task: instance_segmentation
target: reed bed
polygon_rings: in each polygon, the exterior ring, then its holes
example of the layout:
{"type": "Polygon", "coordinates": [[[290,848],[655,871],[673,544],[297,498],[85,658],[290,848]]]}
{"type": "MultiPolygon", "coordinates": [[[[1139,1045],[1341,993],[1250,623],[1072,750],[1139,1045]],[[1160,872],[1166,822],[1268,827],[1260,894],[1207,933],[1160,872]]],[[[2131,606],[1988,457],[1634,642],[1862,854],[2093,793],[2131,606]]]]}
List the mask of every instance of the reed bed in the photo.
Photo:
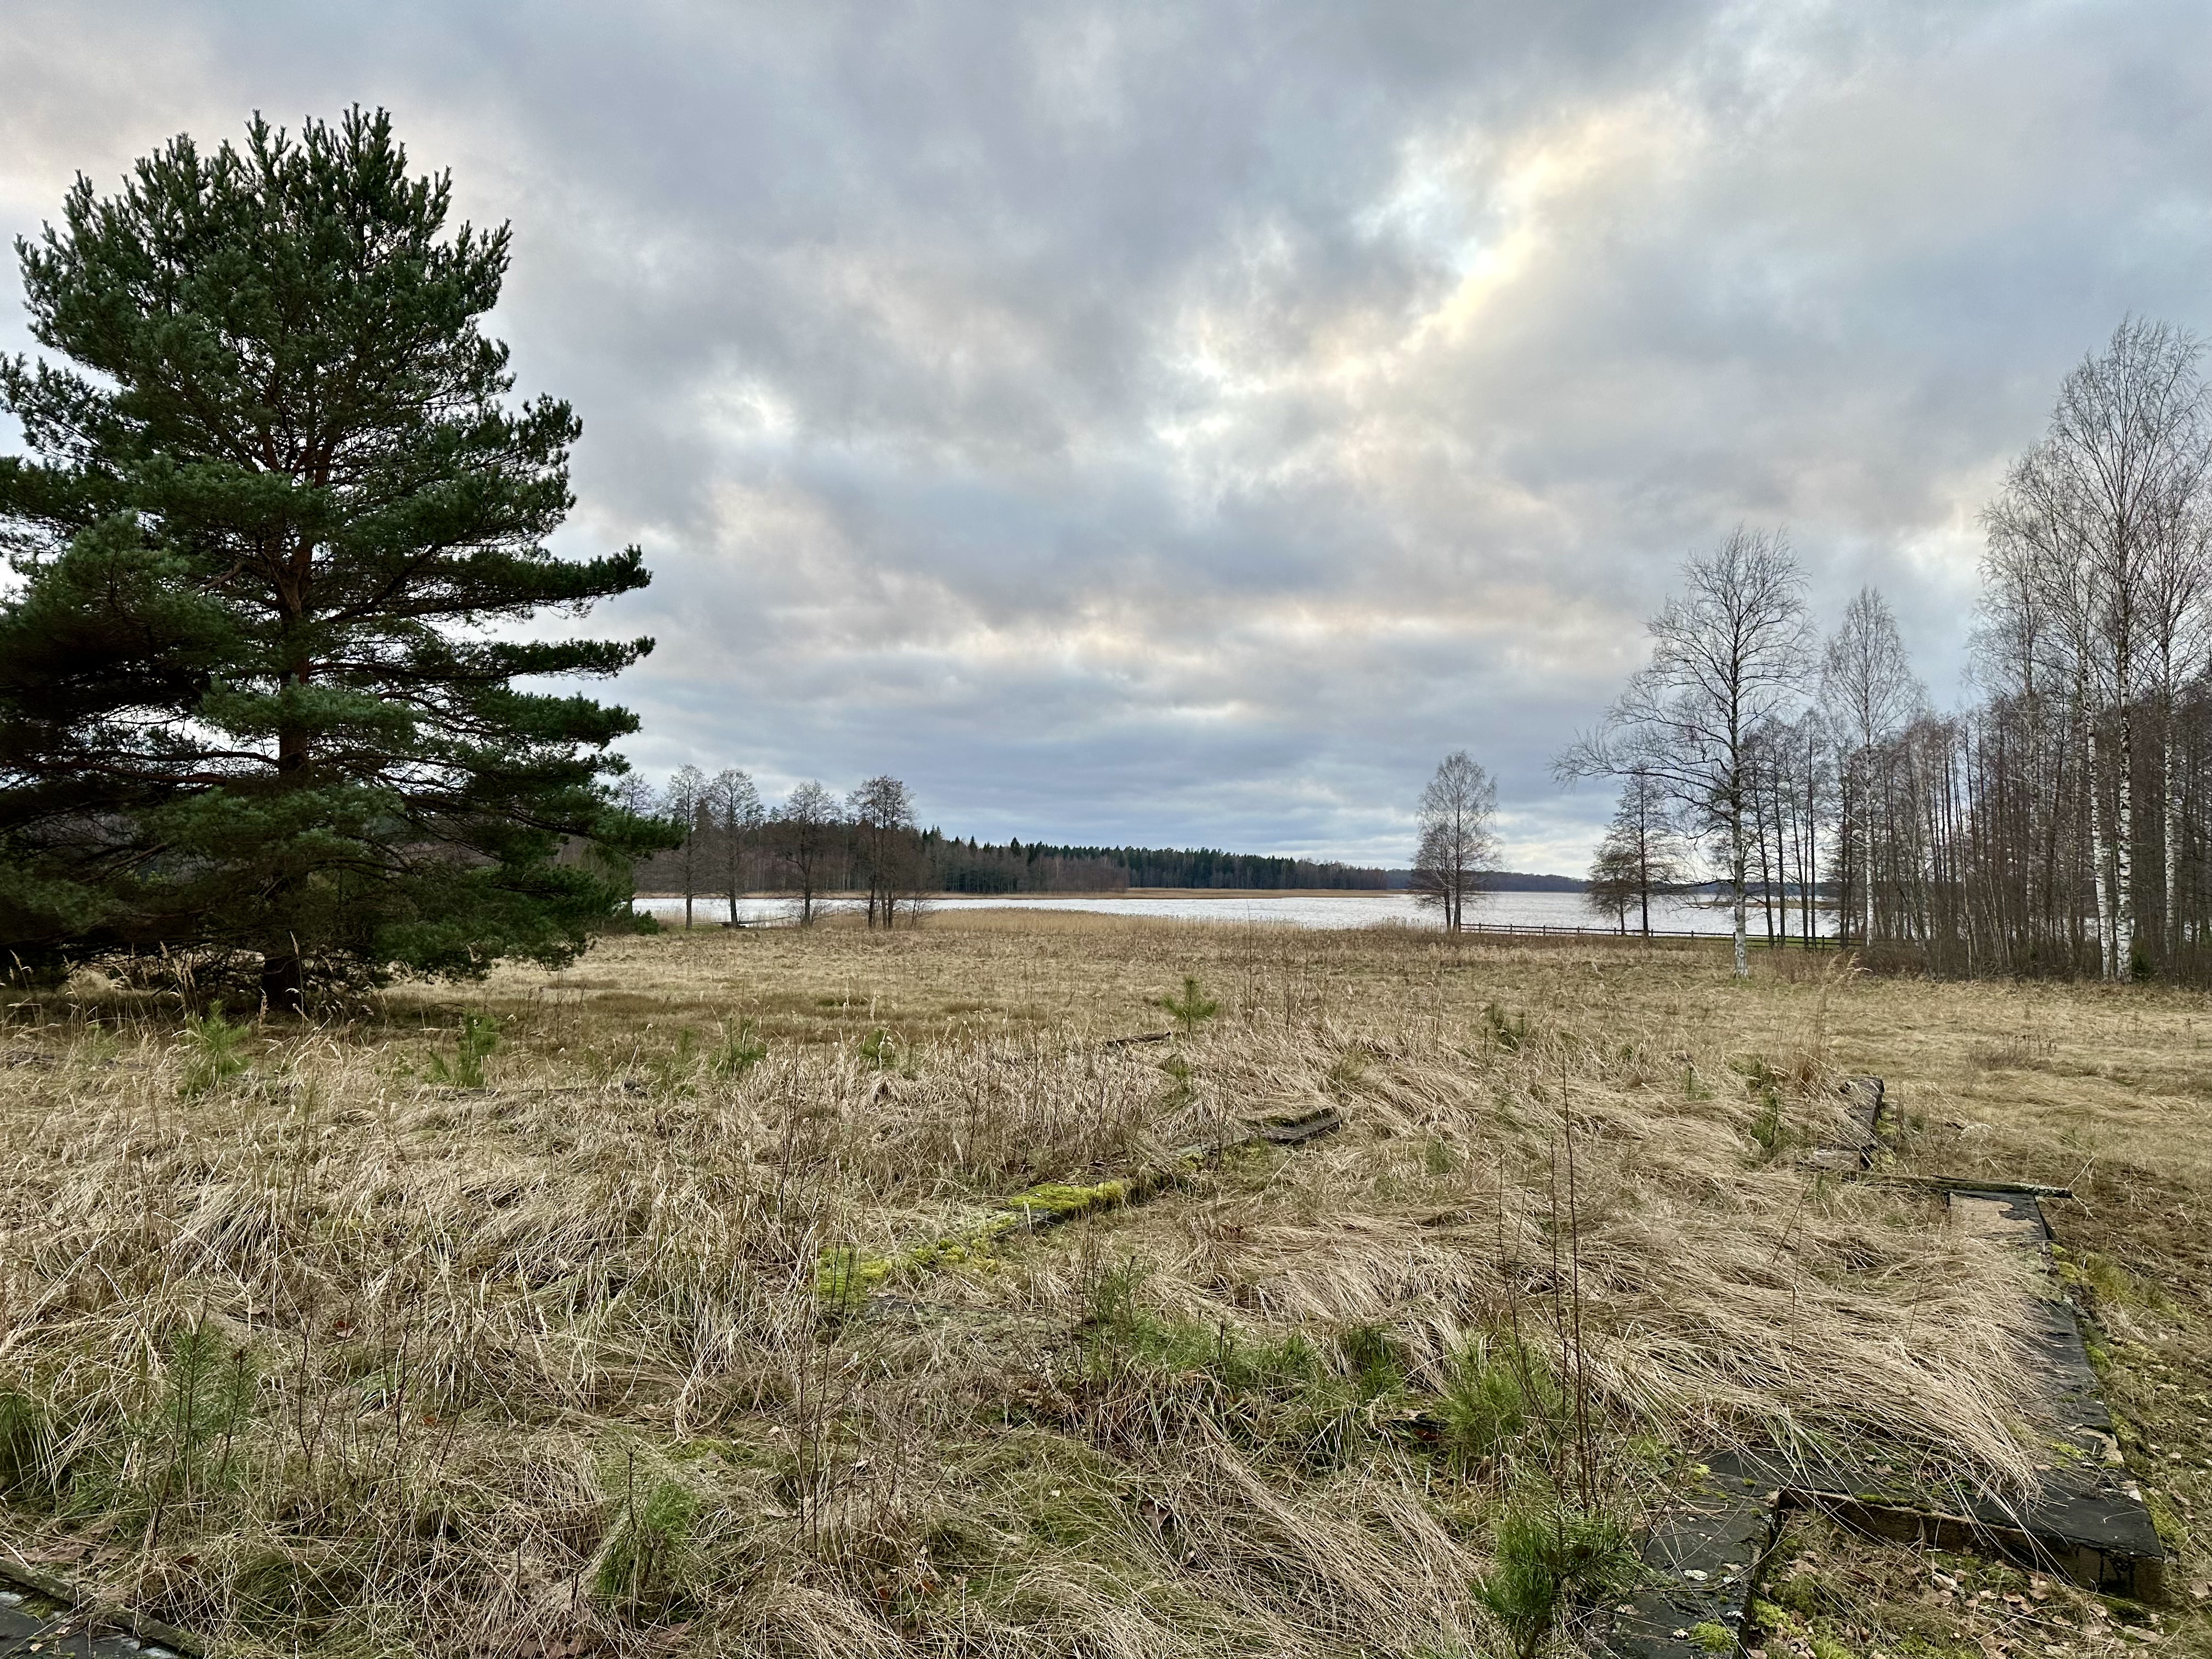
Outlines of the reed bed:
{"type": "Polygon", "coordinates": [[[1695,952],[1446,945],[1403,929],[1337,936],[1048,917],[965,918],[887,938],[839,930],[611,940],[568,972],[400,991],[353,1018],[311,1028],[214,1021],[158,993],[88,984],[15,1006],[0,1076],[0,1485],[11,1547],[242,1653],[1470,1655],[1504,1647],[1496,1595],[1502,1517],[1567,1494],[1631,1527],[1700,1448],[1747,1438],[1901,1464],[1932,1479],[2017,1489],[2035,1459],[2018,1261],[1948,1231],[1923,1196],[1805,1175],[1796,1157],[1833,1131],[1844,1071],[1886,1070],[1911,1120],[1903,1162],[2123,1168],[2159,1132],[2142,1103],[2186,1072],[2158,1070],[2201,1016],[2189,1000],[2044,990],[2034,1050],[2012,1051],[2021,1004],[1996,992],[1872,981],[1841,963],[1775,963],[1748,989],[1695,952]],[[1041,1232],[975,1243],[976,1218],[1024,1188],[1141,1175],[1159,1195],[1041,1232]],[[1246,1119],[1328,1104],[1345,1127],[1307,1146],[1182,1158],[1246,1119]],[[2056,1127],[2035,1088],[2069,1032],[2111,1024],[2097,1080],[2056,1127]],[[852,1294],[823,1267],[969,1239],[852,1294]],[[1218,1012],[1179,1023],[1158,1006],[1188,972],[1212,991],[1218,1012]],[[1990,1055],[2022,1060],[2023,1106],[1992,1110],[1990,1055]]]}

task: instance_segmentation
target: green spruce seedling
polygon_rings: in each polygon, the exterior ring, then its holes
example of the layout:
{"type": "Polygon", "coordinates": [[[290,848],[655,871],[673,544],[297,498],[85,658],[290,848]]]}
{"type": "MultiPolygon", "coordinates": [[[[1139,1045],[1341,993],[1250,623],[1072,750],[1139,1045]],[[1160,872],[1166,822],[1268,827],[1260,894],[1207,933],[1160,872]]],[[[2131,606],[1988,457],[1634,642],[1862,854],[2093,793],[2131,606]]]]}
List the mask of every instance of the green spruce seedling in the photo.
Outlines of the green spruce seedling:
{"type": "Polygon", "coordinates": [[[170,1339],[166,1357],[167,1385],[159,1410],[139,1425],[151,1487],[147,1541],[157,1541],[165,1510],[173,1501],[188,1502],[210,1482],[226,1483],[234,1474],[235,1440],[250,1420],[258,1398],[260,1374],[248,1347],[227,1344],[216,1327],[203,1322],[179,1328],[170,1339]]]}
{"type": "Polygon", "coordinates": [[[1188,1059],[1179,1054],[1171,1053],[1159,1063],[1159,1068],[1170,1079],[1170,1085],[1163,1101],[1164,1110],[1178,1111],[1190,1104],[1197,1098],[1194,1069],[1188,1059]]]}
{"type": "Polygon", "coordinates": [[[699,1033],[687,1024],[678,1029],[673,1048],[656,1055],[647,1064],[653,1094],[663,1097],[688,1097],[696,1093],[696,1076],[702,1062],[698,1055],[699,1033]]]}
{"type": "Polygon", "coordinates": [[[1525,1348],[1516,1339],[1477,1335],[1453,1355],[1441,1403],[1445,1428],[1443,1444],[1453,1466],[1463,1474],[1491,1466],[1525,1439],[1532,1415],[1551,1422],[1562,1416],[1563,1402],[1558,1382],[1541,1354],[1525,1348]]]}

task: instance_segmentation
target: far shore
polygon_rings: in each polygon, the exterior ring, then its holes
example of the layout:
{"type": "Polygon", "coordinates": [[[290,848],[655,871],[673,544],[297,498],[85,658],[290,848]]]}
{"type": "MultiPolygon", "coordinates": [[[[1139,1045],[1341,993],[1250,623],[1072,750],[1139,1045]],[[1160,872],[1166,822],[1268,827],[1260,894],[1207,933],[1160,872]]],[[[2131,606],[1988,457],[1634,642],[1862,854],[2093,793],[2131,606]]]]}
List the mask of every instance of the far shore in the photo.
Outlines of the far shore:
{"type": "MultiPolygon", "coordinates": [[[[1130,887],[1127,889],[1012,893],[929,892],[919,896],[925,903],[941,900],[985,901],[1018,904],[1033,901],[1139,899],[1156,899],[1366,898],[1408,896],[1406,889],[1346,889],[1327,888],[1212,889],[1130,887]]],[[[865,901],[866,894],[861,891],[824,891],[815,894],[816,902],[865,901]]],[[[798,900],[798,894],[780,891],[740,892],[740,899],[798,900]]],[[[636,899],[683,900],[682,891],[638,890],[636,899]]],[[[723,890],[695,890],[694,902],[726,900],[723,890]]]]}

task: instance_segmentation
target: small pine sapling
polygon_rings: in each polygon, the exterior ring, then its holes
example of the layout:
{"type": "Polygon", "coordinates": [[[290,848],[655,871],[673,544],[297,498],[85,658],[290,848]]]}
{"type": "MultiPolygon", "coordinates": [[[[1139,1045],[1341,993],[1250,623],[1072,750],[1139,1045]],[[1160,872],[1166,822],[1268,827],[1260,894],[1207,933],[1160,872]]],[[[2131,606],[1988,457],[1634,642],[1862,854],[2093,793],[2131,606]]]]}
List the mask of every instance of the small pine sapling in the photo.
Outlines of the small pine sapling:
{"type": "Polygon", "coordinates": [[[1180,998],[1171,994],[1157,999],[1157,1005],[1170,1014],[1185,1036],[1193,1036],[1206,1022],[1218,1015],[1220,1005],[1218,1000],[1206,995],[1200,980],[1197,975],[1184,975],[1180,998]]]}
{"type": "Polygon", "coordinates": [[[440,1085],[471,1089],[486,1087],[485,1060],[495,1051],[499,1042],[498,1022],[489,1015],[463,1013],[453,1060],[449,1064],[442,1054],[432,1053],[428,1066],[432,1079],[440,1085]]]}

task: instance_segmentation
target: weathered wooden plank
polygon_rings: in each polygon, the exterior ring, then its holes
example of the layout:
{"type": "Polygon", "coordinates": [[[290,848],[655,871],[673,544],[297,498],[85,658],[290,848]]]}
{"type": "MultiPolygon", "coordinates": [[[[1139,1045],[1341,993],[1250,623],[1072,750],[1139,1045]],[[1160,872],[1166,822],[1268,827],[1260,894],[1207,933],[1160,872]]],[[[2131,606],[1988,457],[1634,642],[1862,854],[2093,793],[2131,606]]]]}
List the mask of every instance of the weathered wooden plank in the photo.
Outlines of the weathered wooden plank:
{"type": "Polygon", "coordinates": [[[1648,1536],[1641,1553],[1650,1579],[1617,1613],[1609,1650],[1621,1659],[1711,1659],[1717,1632],[1724,1632],[1730,1645],[1741,1643],[1756,1583],[1775,1538],[1775,1494],[1756,1471],[1731,1452],[1715,1452],[1704,1461],[1674,1507],[1648,1536]]]}

